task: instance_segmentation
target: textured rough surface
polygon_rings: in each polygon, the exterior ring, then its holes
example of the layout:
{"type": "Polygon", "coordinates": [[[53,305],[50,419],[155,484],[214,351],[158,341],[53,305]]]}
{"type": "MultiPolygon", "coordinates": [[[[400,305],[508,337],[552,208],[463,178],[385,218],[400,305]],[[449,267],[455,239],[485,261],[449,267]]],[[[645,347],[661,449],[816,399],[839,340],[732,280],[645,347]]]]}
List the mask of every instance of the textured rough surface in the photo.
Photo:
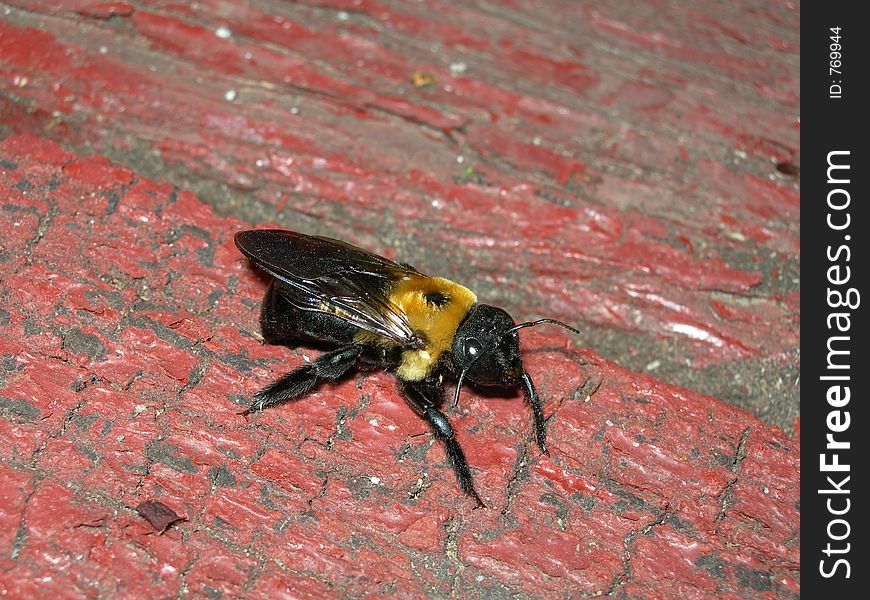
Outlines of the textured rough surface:
{"type": "Polygon", "coordinates": [[[524,316],[554,315],[585,326],[589,346],[633,369],[721,397],[790,430],[797,416],[799,203],[795,172],[799,163],[799,10],[786,3],[750,3],[710,7],[656,2],[510,4],[349,2],[342,0],[295,3],[206,0],[195,5],[162,1],[100,4],[82,0],[55,3],[12,1],[0,26],[3,73],[0,112],[7,130],[47,136],[77,150],[104,154],[139,173],[191,190],[220,209],[254,222],[268,222],[349,239],[473,284],[481,295],[524,316]]]}
{"type": "Polygon", "coordinates": [[[799,594],[799,474],[796,372],[799,353],[798,9],[787,4],[679,5],[660,3],[525,3],[257,2],[15,2],[0,5],[0,257],[0,588],[13,596],[191,596],[454,595],[486,597],[612,594],[627,597],[790,597],[799,594]],[[540,456],[532,440],[528,410],[518,395],[487,397],[468,391],[452,417],[488,510],[461,496],[441,450],[384,373],[355,378],[248,420],[238,414],[255,390],[318,352],[262,346],[255,326],[264,281],[231,245],[233,232],[261,222],[345,238],[430,272],[459,280],[520,318],[555,316],[590,331],[582,341],[552,329],[524,330],[521,345],[545,402],[551,456],[540,456]],[[181,518],[160,535],[135,509],[148,500],[160,502],[181,518]]]}

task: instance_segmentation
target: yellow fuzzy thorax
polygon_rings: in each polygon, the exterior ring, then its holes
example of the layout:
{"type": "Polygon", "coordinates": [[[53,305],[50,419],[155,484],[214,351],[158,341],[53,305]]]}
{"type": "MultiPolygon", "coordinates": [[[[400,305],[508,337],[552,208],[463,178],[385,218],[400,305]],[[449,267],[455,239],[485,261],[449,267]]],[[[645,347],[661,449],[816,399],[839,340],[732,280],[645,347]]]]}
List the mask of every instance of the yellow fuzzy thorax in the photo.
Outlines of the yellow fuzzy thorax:
{"type": "MultiPolygon", "coordinates": [[[[408,381],[419,381],[428,376],[443,353],[451,351],[454,338],[459,325],[477,301],[476,295],[465,287],[443,278],[419,276],[406,278],[394,283],[388,294],[389,301],[405,315],[412,329],[427,341],[427,346],[421,350],[403,350],[401,363],[396,374],[402,379],[408,381]],[[439,294],[447,299],[441,307],[427,300],[427,294],[439,294]]],[[[376,341],[377,336],[361,331],[357,336],[358,341],[376,341]]]]}

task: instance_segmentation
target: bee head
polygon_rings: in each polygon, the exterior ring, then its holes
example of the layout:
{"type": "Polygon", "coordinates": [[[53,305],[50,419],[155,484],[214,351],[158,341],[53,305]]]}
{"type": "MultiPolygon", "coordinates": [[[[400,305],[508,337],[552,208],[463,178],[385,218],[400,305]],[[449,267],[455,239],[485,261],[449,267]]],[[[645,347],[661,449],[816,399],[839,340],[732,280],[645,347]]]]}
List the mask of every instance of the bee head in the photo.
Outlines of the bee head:
{"type": "Polygon", "coordinates": [[[452,357],[454,372],[461,373],[471,382],[478,385],[507,387],[517,384],[523,372],[523,368],[518,343],[518,336],[514,328],[516,324],[507,312],[499,308],[483,304],[475,306],[458,328],[452,345],[452,357]]]}
{"type": "Polygon", "coordinates": [[[524,328],[537,326],[546,323],[553,324],[579,335],[580,331],[558,320],[547,318],[516,324],[507,312],[495,307],[481,304],[472,309],[458,328],[453,342],[452,353],[453,368],[458,377],[453,400],[453,408],[458,406],[460,391],[465,378],[475,384],[507,387],[515,385],[522,381],[526,390],[527,397],[536,397],[530,376],[524,370],[519,350],[517,331],[524,328]]]}

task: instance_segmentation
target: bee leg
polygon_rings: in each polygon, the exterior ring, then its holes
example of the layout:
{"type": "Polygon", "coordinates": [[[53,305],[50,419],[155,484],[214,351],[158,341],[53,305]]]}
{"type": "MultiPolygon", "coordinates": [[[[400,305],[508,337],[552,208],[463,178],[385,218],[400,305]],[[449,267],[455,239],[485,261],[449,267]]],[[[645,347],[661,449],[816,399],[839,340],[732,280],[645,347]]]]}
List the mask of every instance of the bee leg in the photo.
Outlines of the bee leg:
{"type": "Polygon", "coordinates": [[[404,382],[403,387],[407,401],[414,410],[430,425],[436,438],[443,442],[447,456],[455,472],[462,491],[473,498],[477,503],[477,507],[486,507],[475,490],[471,472],[463,451],[455,437],[455,433],[448,419],[437,407],[443,404],[444,394],[443,385],[437,382],[424,380],[419,382],[404,382]]]}
{"type": "Polygon", "coordinates": [[[252,404],[243,414],[249,414],[277,404],[289,401],[303,396],[324,380],[338,380],[354,368],[362,349],[358,346],[347,346],[323,354],[312,363],[301,366],[265,387],[254,395],[252,404]]]}
{"type": "Polygon", "coordinates": [[[549,455],[545,442],[546,429],[541,400],[537,394],[530,376],[527,372],[523,371],[522,378],[524,395],[526,402],[530,405],[533,415],[536,439],[537,443],[543,454],[549,455]]]}

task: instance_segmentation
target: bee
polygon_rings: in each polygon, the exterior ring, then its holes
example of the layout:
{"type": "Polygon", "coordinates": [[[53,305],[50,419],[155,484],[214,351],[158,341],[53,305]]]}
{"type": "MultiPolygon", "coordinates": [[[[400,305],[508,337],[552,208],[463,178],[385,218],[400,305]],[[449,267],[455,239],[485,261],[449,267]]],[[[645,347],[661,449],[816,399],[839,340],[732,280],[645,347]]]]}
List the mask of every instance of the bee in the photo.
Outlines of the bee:
{"type": "Polygon", "coordinates": [[[476,501],[477,507],[485,506],[473,484],[471,470],[448,417],[441,411],[445,402],[444,375],[456,380],[453,404],[456,408],[463,381],[476,386],[506,388],[522,387],[526,403],[530,405],[537,445],[546,454],[545,421],[539,396],[520,356],[517,330],[550,322],[580,335],[580,331],[552,318],[517,324],[505,310],[479,302],[471,290],[445,278],[428,276],[406,264],[400,264],[339,240],[278,229],[239,231],[234,242],[243,255],[272,277],[265,294],[259,321],[265,343],[287,345],[315,342],[337,347],[320,355],[313,363],[300,366],[257,392],[244,415],[303,397],[323,382],[341,380],[358,369],[381,369],[395,374],[405,400],[442,443],[462,491],[476,501]]]}

